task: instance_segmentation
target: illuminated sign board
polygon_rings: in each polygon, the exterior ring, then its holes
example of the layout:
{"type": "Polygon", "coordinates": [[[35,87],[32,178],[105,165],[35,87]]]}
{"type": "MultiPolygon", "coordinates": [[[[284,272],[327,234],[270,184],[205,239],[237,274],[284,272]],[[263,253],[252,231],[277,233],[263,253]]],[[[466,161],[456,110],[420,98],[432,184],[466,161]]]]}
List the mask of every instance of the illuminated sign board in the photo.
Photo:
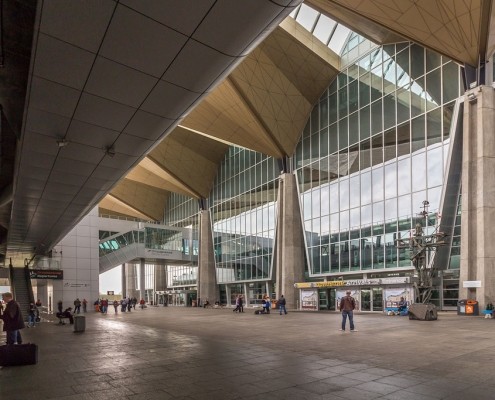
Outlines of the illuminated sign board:
{"type": "Polygon", "coordinates": [[[62,280],[63,278],[63,270],[50,270],[38,269],[34,269],[29,271],[31,280],[32,279],[51,279],[62,280]]]}
{"type": "Polygon", "coordinates": [[[316,288],[345,287],[350,286],[372,286],[390,284],[401,284],[410,283],[410,277],[393,277],[391,278],[362,279],[332,281],[312,282],[295,283],[294,287],[299,289],[316,288]]]}

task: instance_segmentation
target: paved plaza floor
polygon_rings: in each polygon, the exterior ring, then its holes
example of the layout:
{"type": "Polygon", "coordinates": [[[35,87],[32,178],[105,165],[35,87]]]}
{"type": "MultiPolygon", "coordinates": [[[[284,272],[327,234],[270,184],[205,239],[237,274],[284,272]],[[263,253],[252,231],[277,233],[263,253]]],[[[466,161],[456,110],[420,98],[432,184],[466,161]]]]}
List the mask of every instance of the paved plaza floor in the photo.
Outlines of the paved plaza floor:
{"type": "Polygon", "coordinates": [[[458,316],[454,313],[440,313],[438,321],[414,321],[404,317],[360,313],[355,315],[356,332],[340,332],[340,315],[336,313],[291,312],[287,315],[254,315],[252,309],[246,309],[244,314],[233,313],[231,309],[152,307],[115,315],[113,309],[106,315],[93,312],[86,313],[86,332],[74,333],[71,325],[58,325],[56,319],[22,331],[24,341],[39,344],[39,363],[32,366],[0,368],[0,400],[57,399],[72,400],[137,399],[268,399],[375,399],[408,400],[446,399],[453,400],[476,399],[495,399],[495,321],[476,317],[458,316]]]}

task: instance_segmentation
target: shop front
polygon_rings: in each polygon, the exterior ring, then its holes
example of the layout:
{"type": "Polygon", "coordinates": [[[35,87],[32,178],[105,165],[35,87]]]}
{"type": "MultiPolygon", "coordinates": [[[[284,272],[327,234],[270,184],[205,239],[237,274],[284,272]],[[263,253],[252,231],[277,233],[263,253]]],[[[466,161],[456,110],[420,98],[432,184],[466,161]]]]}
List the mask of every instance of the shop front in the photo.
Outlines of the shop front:
{"type": "Polygon", "coordinates": [[[414,291],[409,277],[388,277],[386,278],[360,279],[296,283],[295,287],[299,289],[299,308],[302,310],[311,310],[315,311],[322,310],[338,311],[340,300],[345,295],[347,290],[351,290],[351,295],[356,299],[356,310],[366,312],[381,312],[387,307],[392,307],[403,297],[411,304],[414,299],[414,291]]]}

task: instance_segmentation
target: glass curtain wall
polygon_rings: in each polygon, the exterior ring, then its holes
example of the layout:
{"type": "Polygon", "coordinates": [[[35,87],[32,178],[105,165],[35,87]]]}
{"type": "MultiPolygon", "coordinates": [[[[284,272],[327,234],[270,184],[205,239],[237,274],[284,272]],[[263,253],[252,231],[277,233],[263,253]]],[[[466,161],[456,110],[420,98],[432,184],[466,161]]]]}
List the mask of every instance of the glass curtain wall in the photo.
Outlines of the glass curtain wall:
{"type": "Polygon", "coordinates": [[[199,225],[199,218],[198,214],[199,210],[198,200],[191,197],[171,192],[164,217],[164,224],[172,226],[192,228],[197,230],[199,225]]]}
{"type": "Polygon", "coordinates": [[[271,270],[276,220],[276,207],[278,184],[278,167],[274,159],[256,152],[236,147],[230,147],[220,168],[210,197],[211,201],[210,211],[212,216],[212,225],[217,277],[217,282],[221,284],[245,281],[268,280],[271,276],[271,270]]]}
{"type": "Polygon", "coordinates": [[[424,200],[430,201],[429,215],[426,230],[430,234],[434,228],[444,180],[444,169],[449,143],[449,132],[455,100],[460,95],[459,66],[450,60],[415,44],[399,43],[376,48],[344,69],[332,83],[312,112],[294,156],[307,241],[311,276],[322,276],[330,274],[404,267],[411,267],[408,249],[397,249],[395,242],[397,238],[410,236],[424,200]]]}

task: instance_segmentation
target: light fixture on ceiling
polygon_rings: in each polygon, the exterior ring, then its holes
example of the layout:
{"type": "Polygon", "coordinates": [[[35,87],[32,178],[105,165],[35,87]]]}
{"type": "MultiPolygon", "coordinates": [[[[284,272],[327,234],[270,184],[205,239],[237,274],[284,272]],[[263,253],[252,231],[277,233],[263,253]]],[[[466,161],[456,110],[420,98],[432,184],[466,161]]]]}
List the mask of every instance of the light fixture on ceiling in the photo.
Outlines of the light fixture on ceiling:
{"type": "Polygon", "coordinates": [[[61,148],[62,148],[68,145],[69,143],[70,142],[63,138],[62,139],[58,139],[56,142],[58,147],[61,148]]]}
{"type": "Polygon", "coordinates": [[[116,153],[114,148],[113,146],[109,146],[105,148],[105,154],[110,157],[114,157],[116,153]]]}

